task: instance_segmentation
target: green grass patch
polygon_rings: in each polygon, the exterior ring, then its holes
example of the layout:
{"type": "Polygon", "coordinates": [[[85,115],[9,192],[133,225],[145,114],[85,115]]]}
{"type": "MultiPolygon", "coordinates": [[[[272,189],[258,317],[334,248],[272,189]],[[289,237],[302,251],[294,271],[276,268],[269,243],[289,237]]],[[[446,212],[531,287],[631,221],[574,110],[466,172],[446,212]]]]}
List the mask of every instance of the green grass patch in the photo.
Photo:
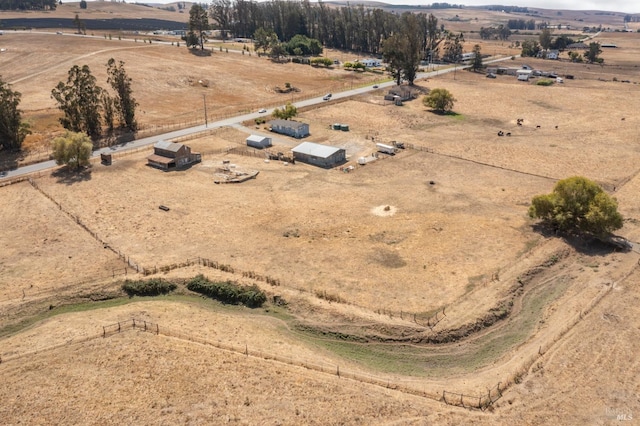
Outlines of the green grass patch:
{"type": "Polygon", "coordinates": [[[554,81],[549,79],[541,79],[537,81],[536,81],[535,85],[544,86],[550,86],[554,84],[554,81]]]}
{"type": "Polygon", "coordinates": [[[546,305],[557,298],[568,288],[568,281],[552,283],[536,289],[524,297],[522,310],[515,317],[506,319],[506,323],[483,336],[468,343],[437,346],[422,346],[374,343],[356,343],[346,340],[328,339],[312,332],[303,333],[301,338],[326,349],[344,358],[380,372],[425,377],[433,377],[472,372],[492,362],[526,340],[534,330],[540,319],[546,305]]]}

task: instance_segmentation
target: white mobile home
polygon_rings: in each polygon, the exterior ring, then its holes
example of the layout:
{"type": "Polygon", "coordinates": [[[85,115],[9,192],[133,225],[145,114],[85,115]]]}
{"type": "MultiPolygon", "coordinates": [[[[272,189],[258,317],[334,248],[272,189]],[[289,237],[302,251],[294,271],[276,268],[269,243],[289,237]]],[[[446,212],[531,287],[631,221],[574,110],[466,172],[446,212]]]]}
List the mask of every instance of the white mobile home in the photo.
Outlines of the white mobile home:
{"type": "Polygon", "coordinates": [[[521,69],[516,72],[517,78],[520,81],[528,81],[531,76],[532,76],[533,72],[532,70],[528,69],[521,69]]]}
{"type": "Polygon", "coordinates": [[[392,155],[395,154],[395,148],[392,146],[380,143],[377,143],[376,145],[378,152],[380,152],[392,155]]]}

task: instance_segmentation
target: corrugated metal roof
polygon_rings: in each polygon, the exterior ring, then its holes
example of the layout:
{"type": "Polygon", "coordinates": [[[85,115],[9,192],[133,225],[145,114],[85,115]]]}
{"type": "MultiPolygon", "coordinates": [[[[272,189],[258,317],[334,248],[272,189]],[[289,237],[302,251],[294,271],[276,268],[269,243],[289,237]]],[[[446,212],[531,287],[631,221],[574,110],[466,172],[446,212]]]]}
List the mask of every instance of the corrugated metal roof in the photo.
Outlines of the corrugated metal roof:
{"type": "Polygon", "coordinates": [[[261,143],[265,140],[269,139],[268,137],[257,135],[249,135],[251,136],[247,137],[246,141],[250,141],[254,142],[261,143]]]}
{"type": "Polygon", "coordinates": [[[155,143],[153,147],[174,152],[178,152],[183,145],[178,143],[174,143],[166,141],[161,140],[155,143]]]}
{"type": "Polygon", "coordinates": [[[339,148],[310,142],[304,142],[292,149],[292,152],[297,153],[304,154],[320,158],[327,158],[334,154],[343,149],[339,148]]]}
{"type": "Polygon", "coordinates": [[[303,126],[307,124],[303,123],[297,121],[289,120],[275,119],[277,120],[272,120],[268,122],[269,125],[274,126],[287,127],[295,129],[298,129],[303,126]]]}

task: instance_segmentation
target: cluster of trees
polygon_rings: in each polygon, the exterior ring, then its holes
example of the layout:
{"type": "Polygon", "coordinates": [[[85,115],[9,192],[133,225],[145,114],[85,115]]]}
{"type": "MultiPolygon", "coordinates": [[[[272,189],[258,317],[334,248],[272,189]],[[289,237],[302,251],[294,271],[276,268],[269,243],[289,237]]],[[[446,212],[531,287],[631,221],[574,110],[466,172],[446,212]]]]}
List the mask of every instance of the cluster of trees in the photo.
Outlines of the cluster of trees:
{"type": "MultiPolygon", "coordinates": [[[[316,4],[306,0],[293,2],[284,0],[273,0],[265,2],[258,2],[246,0],[213,0],[207,11],[202,5],[195,4],[191,7],[198,10],[196,19],[190,19],[189,31],[198,34],[199,28],[221,30],[223,37],[233,36],[245,38],[254,37],[257,31],[262,30],[281,41],[288,41],[298,35],[317,40],[322,46],[377,54],[381,53],[383,41],[402,31],[406,23],[405,14],[400,15],[379,9],[366,8],[361,5],[356,6],[330,7],[321,2],[316,4]],[[208,23],[210,17],[212,23],[210,27],[208,23]]],[[[445,31],[434,16],[421,13],[412,15],[416,17],[415,31],[421,57],[425,59],[431,54],[432,59],[436,59],[437,45],[444,37],[445,31]]]]}
{"type": "Polygon", "coordinates": [[[57,6],[58,0],[0,0],[0,10],[55,10],[57,6]]]}
{"type": "MultiPolygon", "coordinates": [[[[563,51],[570,45],[576,41],[565,35],[561,35],[553,39],[551,30],[545,27],[539,34],[538,40],[532,39],[524,40],[521,44],[521,56],[536,57],[542,52],[552,49],[563,51]]],[[[600,44],[596,42],[590,42],[584,56],[579,53],[574,51],[569,51],[569,58],[575,62],[581,62],[586,61],[590,63],[600,63],[605,62],[599,56],[602,52],[600,48],[600,44]]]]}
{"type": "Polygon", "coordinates": [[[260,27],[253,35],[255,50],[262,50],[263,54],[268,54],[275,58],[286,55],[301,56],[306,56],[311,55],[316,56],[321,54],[323,50],[322,44],[319,41],[300,34],[296,35],[287,42],[281,42],[276,34],[273,30],[266,30],[260,27]]]}
{"type": "Polygon", "coordinates": [[[486,40],[496,39],[499,40],[508,40],[512,33],[511,30],[503,25],[500,25],[496,28],[490,27],[488,28],[482,27],[479,32],[481,39],[486,40]]]}
{"type": "Polygon", "coordinates": [[[13,151],[19,151],[26,136],[31,133],[27,123],[22,121],[22,112],[19,108],[19,104],[21,99],[21,93],[12,90],[9,84],[3,81],[0,75],[0,148],[13,151]]]}
{"type": "Polygon", "coordinates": [[[73,132],[82,132],[95,140],[102,136],[103,124],[107,126],[110,132],[114,129],[116,119],[118,119],[120,126],[130,131],[134,131],[138,128],[135,116],[135,111],[137,104],[132,94],[131,81],[127,74],[122,61],[117,62],[112,57],[107,64],[107,81],[115,93],[112,97],[109,92],[97,85],[96,79],[87,65],[81,66],[75,65],[68,71],[67,83],[60,81],[50,94],[57,101],[58,107],[64,114],[60,121],[64,128],[73,132]]]}
{"type": "Polygon", "coordinates": [[[507,23],[507,28],[514,30],[536,30],[536,24],[534,18],[526,21],[522,19],[509,19],[507,23]]]}

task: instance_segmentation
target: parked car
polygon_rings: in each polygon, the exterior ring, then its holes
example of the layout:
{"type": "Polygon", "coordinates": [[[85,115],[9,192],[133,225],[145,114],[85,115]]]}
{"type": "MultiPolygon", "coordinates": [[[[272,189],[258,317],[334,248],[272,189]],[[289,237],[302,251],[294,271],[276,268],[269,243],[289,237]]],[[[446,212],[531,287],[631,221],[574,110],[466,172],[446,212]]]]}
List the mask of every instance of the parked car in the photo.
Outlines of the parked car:
{"type": "Polygon", "coordinates": [[[322,99],[326,101],[327,101],[331,99],[331,96],[329,95],[325,95],[322,99]]]}
{"type": "Polygon", "coordinates": [[[372,87],[375,89],[379,88],[379,85],[373,85],[372,87]]]}
{"type": "Polygon", "coordinates": [[[492,73],[489,73],[485,76],[488,78],[493,78],[495,79],[497,77],[496,74],[492,73]]]}

